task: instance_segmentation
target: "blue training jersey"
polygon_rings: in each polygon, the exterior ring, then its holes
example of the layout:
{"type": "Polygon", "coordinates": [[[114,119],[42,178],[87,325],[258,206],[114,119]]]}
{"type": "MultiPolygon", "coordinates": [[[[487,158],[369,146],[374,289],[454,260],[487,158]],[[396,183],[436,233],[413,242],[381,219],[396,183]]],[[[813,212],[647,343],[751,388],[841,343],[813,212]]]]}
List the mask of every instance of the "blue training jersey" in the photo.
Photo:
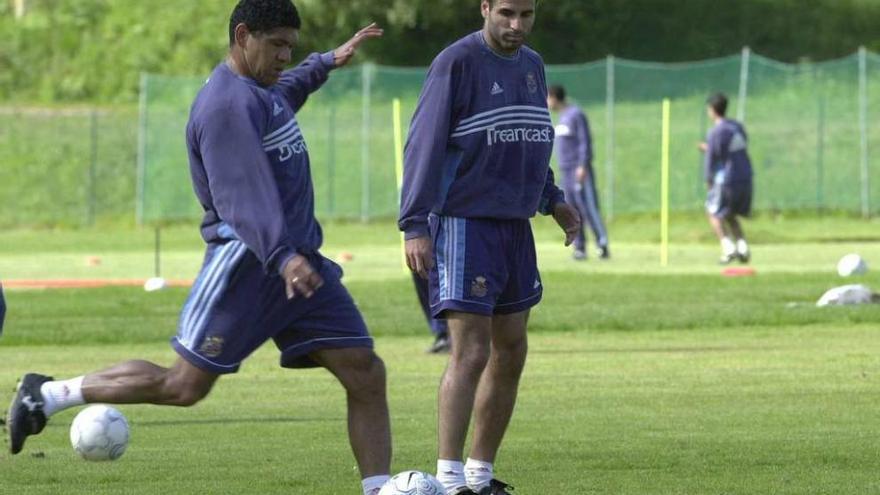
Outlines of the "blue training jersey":
{"type": "Polygon", "coordinates": [[[405,151],[405,162],[399,224],[407,239],[428,236],[427,217],[432,213],[446,216],[474,218],[513,219],[531,218],[537,211],[548,214],[556,203],[563,201],[563,192],[555,186],[549,163],[553,144],[554,132],[546,102],[547,92],[543,61],[535,51],[523,46],[513,57],[504,57],[491,50],[479,31],[461,39],[441,52],[431,65],[413,118],[405,151]]]}
{"type": "Polygon", "coordinates": [[[205,212],[201,227],[202,236],[206,243],[221,242],[225,239],[240,239],[263,264],[267,272],[278,272],[294,254],[316,252],[322,244],[322,231],[314,215],[314,199],[308,150],[295,116],[310,94],[323,84],[334,66],[333,53],[312,54],[300,65],[283,73],[279,81],[271,87],[261,87],[255,80],[235,74],[225,62],[217,66],[193,103],[186,133],[193,188],[205,212]]]}
{"type": "Polygon", "coordinates": [[[569,105],[560,111],[559,122],[555,129],[557,161],[561,170],[572,170],[582,166],[590,168],[593,159],[591,135],[588,121],[583,111],[575,105],[569,105]]]}
{"type": "Polygon", "coordinates": [[[704,179],[708,182],[719,180],[726,184],[752,181],[753,172],[747,149],[748,136],[743,125],[735,120],[723,119],[709,131],[707,138],[707,149],[704,159],[704,179]]]}

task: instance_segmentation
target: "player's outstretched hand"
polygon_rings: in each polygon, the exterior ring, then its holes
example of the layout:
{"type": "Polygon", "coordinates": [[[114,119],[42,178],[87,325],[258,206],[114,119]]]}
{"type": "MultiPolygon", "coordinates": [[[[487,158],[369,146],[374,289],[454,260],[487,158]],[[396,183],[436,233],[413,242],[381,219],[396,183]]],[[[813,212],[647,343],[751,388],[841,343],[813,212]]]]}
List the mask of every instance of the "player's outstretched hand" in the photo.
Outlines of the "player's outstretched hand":
{"type": "Polygon", "coordinates": [[[571,245],[574,241],[580,229],[581,221],[578,211],[573,207],[564,202],[560,202],[554,207],[553,218],[566,234],[565,246],[571,245]]]}
{"type": "Polygon", "coordinates": [[[306,259],[300,255],[295,255],[285,265],[282,271],[282,275],[285,285],[287,298],[292,299],[300,295],[309,298],[323,285],[324,281],[318,272],[316,272],[306,259]]]}
{"type": "Polygon", "coordinates": [[[336,68],[344,66],[350,62],[359,46],[367,39],[381,37],[384,33],[383,29],[379,28],[375,22],[360,30],[349,40],[334,51],[334,59],[336,68]]]}
{"type": "Polygon", "coordinates": [[[405,249],[407,266],[413,271],[423,278],[427,280],[429,271],[433,268],[433,250],[431,241],[429,237],[420,237],[411,239],[405,241],[405,249]]]}

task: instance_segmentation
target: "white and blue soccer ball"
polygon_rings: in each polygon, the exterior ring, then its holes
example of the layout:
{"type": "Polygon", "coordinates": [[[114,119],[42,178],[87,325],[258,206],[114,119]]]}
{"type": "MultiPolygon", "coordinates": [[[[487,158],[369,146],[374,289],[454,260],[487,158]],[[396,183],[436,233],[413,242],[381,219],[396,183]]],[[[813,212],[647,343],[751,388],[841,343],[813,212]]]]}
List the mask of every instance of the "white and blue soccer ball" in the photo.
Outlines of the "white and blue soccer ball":
{"type": "Polygon", "coordinates": [[[98,461],[115,460],[122,456],[125,451],[129,441],[129,425],[123,414],[115,408],[105,405],[92,405],[82,410],[74,419],[70,429],[70,439],[73,448],[82,458],[91,461],[98,461]]]}
{"type": "Polygon", "coordinates": [[[868,265],[862,257],[855,253],[851,253],[841,258],[837,266],[837,271],[840,276],[845,277],[856,275],[864,275],[868,270],[868,265]]]}
{"type": "Polygon", "coordinates": [[[435,477],[430,474],[418,471],[404,471],[392,477],[380,490],[379,495],[445,495],[445,490],[443,486],[435,477]]]}

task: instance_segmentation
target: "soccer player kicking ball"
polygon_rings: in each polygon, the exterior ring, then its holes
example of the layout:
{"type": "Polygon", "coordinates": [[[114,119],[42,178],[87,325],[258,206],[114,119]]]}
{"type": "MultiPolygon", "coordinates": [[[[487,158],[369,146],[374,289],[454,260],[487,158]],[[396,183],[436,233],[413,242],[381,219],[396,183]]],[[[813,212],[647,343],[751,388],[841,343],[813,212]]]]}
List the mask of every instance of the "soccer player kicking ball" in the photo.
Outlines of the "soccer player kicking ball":
{"type": "Polygon", "coordinates": [[[547,91],[542,58],[523,44],[535,21],[536,0],[481,0],[484,28],[459,40],[439,54],[432,63],[413,119],[406,150],[399,227],[405,232],[408,267],[430,280],[431,308],[434,316],[446,318],[453,348],[439,389],[439,458],[436,471],[448,494],[508,495],[509,485],[494,478],[493,464],[515,405],[519,380],[527,355],[526,329],[529,309],[541,300],[542,290],[529,218],[537,212],[552,214],[565,233],[569,246],[581,227],[577,211],[565,203],[549,168],[554,132],[546,101],[547,91]],[[466,465],[463,461],[464,440],[473,414],[475,435],[466,465]]]}
{"type": "Polygon", "coordinates": [[[206,213],[200,229],[207,246],[203,267],[182,310],[177,335],[170,341],[179,357],[170,369],[145,361],[129,361],[95,373],[62,381],[34,373],[23,376],[6,418],[12,454],[20,452],[27,436],[41,432],[50,416],[64,409],[86,403],[147,403],[161,405],[190,406],[205,398],[220,375],[237,372],[241,362],[270,338],[280,350],[280,365],[289,368],[323,366],[337,377],[347,393],[350,442],[363,478],[364,494],[374,495],[389,477],[391,449],[384,364],[373,351],[373,341],[354,302],[341,283],[341,268],[319,253],[323,234],[315,217],[309,155],[295,116],[308,97],[325,82],[331,69],[348,64],[361,42],[383,35],[375,25],[368,26],[333,52],[310,55],[301,65],[286,71],[299,36],[301,20],[291,0],[241,0],[230,15],[228,58],[215,69],[192,106],[186,134],[193,186],[206,213]]]}
{"type": "Polygon", "coordinates": [[[738,216],[748,217],[751,210],[753,171],[747,149],[747,136],[744,126],[735,120],[725,118],[728,102],[725,94],[717,93],[707,99],[707,112],[714,125],[708,134],[706,143],[701,143],[700,148],[705,154],[704,165],[704,175],[708,191],[706,205],[709,222],[721,244],[722,255],[720,259],[720,264],[728,264],[737,259],[744,264],[750,260],[750,250],[738,216]]]}

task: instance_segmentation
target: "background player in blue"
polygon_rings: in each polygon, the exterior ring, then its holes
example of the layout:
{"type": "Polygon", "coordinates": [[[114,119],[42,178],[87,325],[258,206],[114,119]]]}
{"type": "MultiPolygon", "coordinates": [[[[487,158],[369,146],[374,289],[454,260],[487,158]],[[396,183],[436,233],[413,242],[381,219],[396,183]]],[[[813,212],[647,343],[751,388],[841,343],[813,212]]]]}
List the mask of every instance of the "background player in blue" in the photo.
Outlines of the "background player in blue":
{"type": "Polygon", "coordinates": [[[27,436],[41,432],[51,414],[82,403],[148,403],[160,405],[190,406],[205,398],[220,375],[237,371],[242,361],[267,340],[273,339],[281,354],[281,365],[289,368],[323,366],[337,377],[347,393],[350,442],[361,473],[364,494],[375,494],[388,478],[391,451],[384,365],[372,350],[373,344],[362,318],[340,279],[342,270],[319,253],[323,233],[315,218],[308,150],[294,115],[326,80],[331,69],[347,64],[363,41],[383,34],[372,24],[333,52],[311,55],[296,68],[285,71],[297,42],[301,20],[291,0],[241,0],[232,12],[229,25],[230,48],[227,60],[217,66],[193,103],[186,132],[193,188],[206,213],[200,230],[208,246],[203,266],[184,307],[172,345],[180,356],[169,369],[142,360],[129,361],[95,373],[60,381],[34,373],[23,376],[6,420],[12,454],[19,453],[27,436]]]}
{"type": "Polygon", "coordinates": [[[428,327],[434,337],[434,341],[427,350],[428,353],[440,354],[449,352],[451,345],[448,333],[446,320],[433,317],[430,305],[430,301],[428,285],[428,281],[420,276],[415,272],[411,272],[413,281],[417,294],[420,306],[428,324],[428,327]]]}
{"type": "Polygon", "coordinates": [[[566,246],[572,242],[579,229],[578,211],[566,204],[549,167],[554,132],[546,102],[547,91],[542,58],[523,44],[535,20],[535,0],[483,0],[480,4],[485,27],[452,44],[436,57],[429,70],[412,123],[406,148],[399,228],[405,232],[407,261],[411,269],[429,278],[433,315],[446,318],[452,342],[450,358],[439,389],[439,442],[438,477],[450,494],[506,494],[508,485],[495,479],[493,464],[512,413],[527,352],[526,326],[530,307],[540,302],[542,291],[529,219],[537,212],[552,214],[566,233],[566,246]],[[465,438],[472,414],[474,418],[474,435],[466,465],[462,462],[465,438]]]}
{"type": "Polygon", "coordinates": [[[704,154],[704,175],[708,191],[706,206],[709,221],[720,242],[722,253],[719,263],[726,264],[737,259],[744,264],[750,260],[750,250],[741,225],[737,217],[742,216],[746,217],[750,215],[753,186],[753,171],[747,148],[748,137],[743,125],[735,120],[725,118],[728,100],[723,93],[715,93],[707,99],[707,112],[714,125],[708,134],[706,142],[699,145],[704,154]]]}
{"type": "Polygon", "coordinates": [[[6,305],[2,288],[2,284],[0,284],[0,336],[2,336],[4,322],[6,310],[6,305]]]}
{"type": "MultiPolygon", "coordinates": [[[[589,224],[594,235],[599,257],[605,259],[610,257],[607,232],[601,216],[595,184],[595,177],[592,165],[592,139],[586,114],[576,105],[567,102],[565,88],[555,84],[548,89],[548,106],[552,111],[559,112],[559,122],[555,129],[555,139],[556,155],[562,177],[563,188],[567,202],[577,208],[583,221],[589,224]]],[[[583,224],[574,242],[573,258],[577,260],[587,259],[586,246],[586,238],[583,224]]]]}

